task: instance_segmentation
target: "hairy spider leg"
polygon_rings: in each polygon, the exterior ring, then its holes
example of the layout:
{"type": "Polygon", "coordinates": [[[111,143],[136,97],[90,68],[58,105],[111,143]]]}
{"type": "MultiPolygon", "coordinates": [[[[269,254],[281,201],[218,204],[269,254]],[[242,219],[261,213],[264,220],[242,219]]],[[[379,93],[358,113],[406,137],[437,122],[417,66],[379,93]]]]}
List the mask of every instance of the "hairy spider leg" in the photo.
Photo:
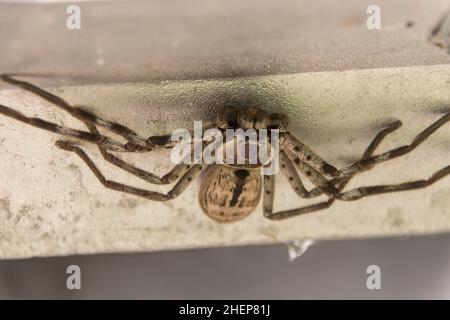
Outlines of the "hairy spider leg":
{"type": "Polygon", "coordinates": [[[283,146],[287,153],[291,154],[291,158],[295,159],[297,158],[308,166],[312,168],[316,171],[325,176],[330,176],[334,177],[338,175],[338,170],[333,166],[324,160],[289,132],[287,132],[283,144],[283,146]]]}
{"type": "MultiPolygon", "coordinates": [[[[70,141],[58,140],[55,145],[62,149],[76,153],[87,165],[101,183],[107,188],[143,197],[151,200],[160,201],[165,201],[170,200],[176,197],[184,191],[193,179],[197,178],[207,165],[195,164],[190,165],[186,164],[181,164],[177,165],[167,174],[161,178],[143,170],[135,167],[127,163],[121,159],[107,152],[99,146],[100,150],[104,155],[106,160],[148,182],[155,180],[157,184],[167,184],[177,180],[179,182],[166,194],[160,193],[134,187],[113,181],[107,180],[87,154],[87,153],[74,143],[70,141]]],[[[85,123],[93,133],[99,132],[93,124],[85,123]]],[[[191,158],[191,154],[185,156],[191,158]]]]}
{"type": "Polygon", "coordinates": [[[40,97],[58,107],[64,110],[76,118],[84,122],[88,122],[108,129],[124,138],[128,141],[127,147],[125,149],[129,151],[150,151],[153,146],[149,146],[145,139],[132,130],[120,124],[103,119],[95,115],[94,114],[79,107],[73,106],[61,98],[26,81],[18,80],[8,75],[1,75],[0,78],[5,82],[19,87],[40,97]]]}
{"type": "Polygon", "coordinates": [[[339,169],[338,178],[344,178],[355,174],[359,172],[364,171],[374,166],[401,156],[408,154],[416,148],[430,136],[434,132],[445,124],[450,120],[450,112],[448,112],[417,135],[409,145],[401,146],[375,156],[368,157],[357,162],[340,170],[339,169]]]}
{"type": "Polygon", "coordinates": [[[28,117],[21,113],[4,105],[0,105],[0,114],[4,115],[32,126],[59,134],[65,136],[78,139],[96,144],[108,149],[115,151],[122,152],[127,151],[126,146],[119,142],[111,138],[101,135],[65,127],[40,119],[41,118],[28,117]]]}
{"type": "MultiPolygon", "coordinates": [[[[0,76],[0,79],[7,83],[17,86],[42,98],[56,106],[64,110],[76,118],[84,122],[99,126],[107,129],[116,134],[120,135],[128,141],[125,145],[123,152],[146,152],[151,151],[155,148],[170,148],[174,146],[175,142],[171,141],[171,135],[152,136],[147,138],[141,136],[131,129],[121,124],[101,118],[79,106],[73,106],[61,98],[26,81],[16,79],[6,73],[0,76]]],[[[216,125],[212,123],[207,126],[204,129],[212,128],[216,125]]]]}
{"type": "MultiPolygon", "coordinates": [[[[185,161],[181,161],[181,163],[174,166],[171,171],[162,177],[161,177],[132,165],[109,152],[108,150],[99,145],[99,149],[104,159],[110,163],[151,184],[163,185],[164,184],[169,184],[177,180],[187,172],[192,166],[185,164],[185,161]]],[[[93,125],[87,122],[86,125],[92,133],[98,133],[97,128],[93,125]]],[[[185,157],[187,158],[191,158],[191,153],[185,157]]]]}
{"type": "MultiPolygon", "coordinates": [[[[372,156],[376,149],[385,137],[390,133],[396,130],[402,126],[402,121],[395,121],[379,132],[375,137],[370,144],[366,149],[361,159],[366,159],[372,156]]],[[[295,177],[296,174],[295,167],[292,171],[292,168],[287,170],[289,159],[286,159],[284,163],[286,164],[285,172],[291,185],[298,194],[302,197],[303,191],[301,191],[301,187],[295,182],[300,179],[299,175],[296,179],[295,177]],[[293,176],[293,179],[289,178],[293,176]]],[[[316,197],[324,193],[322,191],[319,187],[316,187],[306,192],[303,197],[308,198],[316,197]]],[[[330,182],[334,185],[341,184],[344,182],[348,182],[357,172],[352,173],[354,174],[343,177],[330,179],[330,182]]],[[[283,164],[281,167],[283,172],[283,164]]],[[[293,167],[291,164],[290,167],[293,167]]]]}
{"type": "Polygon", "coordinates": [[[178,181],[172,189],[167,194],[147,190],[130,186],[125,184],[110,180],[107,180],[100,170],[83,150],[69,141],[64,141],[60,140],[55,144],[62,149],[76,153],[87,165],[94,174],[101,184],[110,189],[142,197],[150,200],[159,201],[167,201],[175,198],[183,192],[191,183],[194,179],[198,177],[203,170],[204,166],[199,164],[193,165],[191,167],[178,181]]]}
{"type": "MultiPolygon", "coordinates": [[[[278,212],[273,212],[274,191],[275,183],[274,177],[266,177],[264,183],[264,215],[271,220],[280,220],[316,211],[325,209],[331,206],[336,199],[334,196],[325,201],[310,205],[295,209],[278,212]]],[[[361,159],[370,158],[376,149],[385,137],[390,133],[401,127],[401,121],[396,121],[378,133],[366,149],[361,159]]],[[[337,189],[342,190],[348,183],[352,179],[354,175],[350,175],[340,179],[332,179],[334,185],[338,184],[337,189]]],[[[317,187],[308,192],[311,196],[306,196],[306,198],[318,196],[318,195],[322,194],[322,190],[317,187]]],[[[297,185],[292,183],[296,180],[287,178],[293,188],[298,187],[297,185]]],[[[291,163],[292,170],[293,168],[294,172],[289,171],[292,177],[294,173],[298,175],[291,163]]]]}

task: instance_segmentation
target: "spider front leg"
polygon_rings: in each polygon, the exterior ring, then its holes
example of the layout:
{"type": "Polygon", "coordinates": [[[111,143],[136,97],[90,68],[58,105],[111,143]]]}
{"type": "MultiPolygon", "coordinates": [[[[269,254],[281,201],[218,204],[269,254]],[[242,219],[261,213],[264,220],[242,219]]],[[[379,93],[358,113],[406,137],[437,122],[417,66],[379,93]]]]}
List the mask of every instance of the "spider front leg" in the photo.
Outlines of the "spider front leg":
{"type": "MultiPolygon", "coordinates": [[[[186,165],[184,161],[180,164],[175,165],[175,167],[168,173],[162,177],[158,177],[157,175],[136,167],[130,164],[109,152],[105,147],[104,149],[101,145],[97,145],[104,159],[108,162],[149,183],[160,185],[165,184],[169,184],[179,179],[179,177],[184,175],[190,168],[190,166],[186,165]]],[[[95,126],[90,123],[84,123],[93,134],[99,134],[99,132],[95,126]]],[[[190,153],[187,157],[191,157],[190,153]]]]}
{"type": "Polygon", "coordinates": [[[395,148],[381,154],[365,158],[351,165],[339,170],[338,177],[340,178],[344,178],[369,169],[374,166],[392,159],[408,154],[416,148],[429,137],[433,133],[445,124],[450,120],[450,112],[448,112],[424,130],[417,135],[410,144],[395,148]]]}
{"type": "Polygon", "coordinates": [[[280,163],[281,171],[287,179],[292,189],[296,192],[299,197],[304,198],[311,198],[319,196],[323,193],[322,188],[317,187],[309,191],[304,186],[300,177],[291,161],[284,151],[280,151],[280,163]]]}
{"type": "Polygon", "coordinates": [[[125,138],[128,142],[123,151],[133,151],[137,150],[142,151],[146,151],[152,147],[146,139],[142,137],[132,130],[120,124],[100,118],[92,113],[76,106],[71,105],[63,99],[26,81],[18,80],[8,75],[1,75],[0,77],[3,81],[12,85],[17,86],[40,97],[67,112],[79,120],[103,127],[125,138]]]}
{"type": "MultiPolygon", "coordinates": [[[[290,162],[289,158],[283,157],[284,153],[283,152],[281,160],[282,165],[281,166],[282,171],[288,179],[288,181],[293,189],[300,197],[307,198],[311,198],[316,197],[324,193],[323,192],[320,187],[316,187],[308,191],[304,188],[300,178],[298,174],[293,166],[290,162]]],[[[361,159],[362,160],[366,159],[372,156],[376,149],[386,136],[390,133],[396,130],[402,126],[402,121],[395,121],[379,132],[372,141],[366,149],[361,159]]],[[[336,185],[340,184],[342,186],[341,191],[343,187],[342,185],[345,181],[345,186],[357,172],[352,173],[354,174],[339,178],[334,178],[329,181],[332,185],[336,185]]],[[[365,169],[368,170],[369,168],[365,169]]]]}
{"type": "Polygon", "coordinates": [[[0,105],[0,113],[6,116],[35,127],[59,134],[65,136],[85,141],[99,145],[105,148],[110,150],[122,152],[127,151],[126,146],[119,142],[113,139],[100,134],[96,134],[66,127],[61,126],[54,123],[43,120],[39,118],[28,117],[21,113],[4,105],[0,105]]]}
{"type": "Polygon", "coordinates": [[[64,141],[60,140],[55,144],[62,149],[76,153],[87,165],[97,178],[101,184],[110,189],[138,196],[151,200],[158,201],[165,201],[173,199],[179,195],[190,185],[192,181],[200,175],[204,167],[201,164],[191,165],[190,169],[182,176],[171,190],[166,194],[147,190],[126,185],[115,181],[107,180],[91,159],[89,157],[82,149],[69,141],[64,141]]]}
{"type": "MultiPolygon", "coordinates": [[[[325,201],[314,204],[291,210],[277,212],[273,213],[273,205],[275,182],[274,176],[266,176],[264,183],[264,215],[269,219],[276,220],[280,220],[291,217],[297,216],[303,214],[325,209],[331,206],[336,199],[333,197],[325,201]]],[[[300,178],[294,167],[291,163],[289,158],[282,151],[281,156],[281,165],[282,171],[286,176],[291,186],[301,198],[309,198],[316,197],[324,193],[320,187],[316,187],[310,191],[308,191],[304,188],[300,178]]],[[[386,136],[390,133],[401,127],[401,121],[396,121],[378,133],[366,149],[361,159],[366,159],[372,156],[376,149],[386,136]]],[[[338,190],[342,190],[350,181],[354,175],[350,175],[344,178],[336,178],[329,181],[336,186],[338,190]]]]}
{"type": "Polygon", "coordinates": [[[338,175],[338,170],[333,166],[321,158],[309,148],[297,139],[290,133],[288,132],[285,137],[284,145],[287,152],[291,154],[293,158],[297,158],[308,166],[312,168],[316,171],[325,176],[331,176],[333,177],[338,175]]]}
{"type": "MultiPolygon", "coordinates": [[[[343,169],[339,170],[339,176],[335,181],[345,181],[353,176],[357,173],[367,170],[378,164],[407,154],[412,151],[428,138],[432,134],[450,120],[450,112],[445,114],[415,137],[411,144],[399,147],[375,156],[371,156],[369,149],[372,148],[372,153],[377,146],[370,146],[361,160],[343,169]]],[[[336,199],[347,201],[354,201],[368,196],[387,193],[421,189],[431,185],[450,174],[450,165],[437,171],[429,179],[402,183],[398,184],[370,186],[356,188],[339,194],[336,199]]],[[[336,200],[333,198],[327,201],[329,207],[336,200]]]]}
{"type": "Polygon", "coordinates": [[[290,149],[282,147],[282,149],[286,156],[288,160],[292,161],[302,174],[308,177],[313,184],[322,192],[330,196],[333,196],[339,194],[339,191],[334,184],[329,181],[317,170],[308,163],[303,161],[294,153],[290,149]]]}

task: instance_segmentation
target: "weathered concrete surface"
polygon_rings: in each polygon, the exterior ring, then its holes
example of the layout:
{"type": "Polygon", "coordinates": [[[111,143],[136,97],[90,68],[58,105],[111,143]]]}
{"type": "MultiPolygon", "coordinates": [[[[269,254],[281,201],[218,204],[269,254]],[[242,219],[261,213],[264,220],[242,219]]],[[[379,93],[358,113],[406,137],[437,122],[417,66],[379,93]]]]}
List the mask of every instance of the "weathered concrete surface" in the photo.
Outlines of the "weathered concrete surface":
{"type": "MultiPolygon", "coordinates": [[[[260,205],[248,219],[229,225],[218,224],[203,214],[197,202],[198,182],[175,200],[165,203],[157,203],[105,189],[96,179],[76,155],[59,150],[54,145],[57,136],[2,117],[0,123],[2,158],[0,169],[2,173],[0,221],[0,255],[5,258],[118,251],[131,251],[273,242],[307,238],[323,239],[402,235],[445,232],[450,231],[450,178],[424,190],[369,198],[351,203],[337,203],[332,209],[280,222],[272,222],[263,218],[260,205]]],[[[218,104],[229,101],[236,105],[257,104],[266,109],[283,111],[292,117],[292,130],[322,156],[338,166],[346,165],[358,157],[378,130],[393,119],[402,119],[405,126],[384,142],[381,150],[407,143],[422,129],[438,118],[441,110],[449,110],[450,92],[450,65],[423,67],[284,75],[228,80],[170,82],[161,84],[106,85],[62,88],[54,91],[74,104],[82,104],[98,113],[131,126],[145,135],[191,125],[194,119],[207,118],[209,113],[199,111],[212,100],[218,104]],[[156,126],[148,125],[156,120],[156,126]]],[[[382,166],[355,179],[350,186],[398,182],[424,178],[450,162],[450,126],[446,126],[410,156],[382,166]]],[[[75,122],[47,104],[40,103],[19,91],[1,91],[0,102],[27,112],[76,126],[75,122]]],[[[277,180],[276,209],[291,208],[309,203],[296,197],[284,179],[277,180]]],[[[155,172],[167,172],[170,167],[166,154],[154,153],[133,157],[135,162],[155,172]]],[[[102,161],[94,147],[90,152],[109,177],[138,186],[145,185],[102,161]]]]}
{"type": "MultiPolygon", "coordinates": [[[[367,31],[365,20],[368,1],[351,0],[338,9],[336,1],[178,1],[168,3],[164,1],[82,3],[82,31],[65,30],[67,3],[45,6],[0,4],[0,72],[54,74],[46,79],[31,77],[26,79],[41,85],[50,85],[53,92],[104,117],[125,124],[144,135],[169,133],[176,128],[192,126],[193,120],[210,120],[219,106],[230,103],[239,106],[255,105],[290,115],[292,131],[326,159],[340,167],[358,158],[376,132],[393,119],[402,119],[405,125],[381,146],[382,151],[408,142],[423,128],[439,117],[439,112],[450,108],[450,58],[446,51],[430,42],[431,33],[448,6],[448,1],[381,1],[383,28],[378,31],[367,31]]],[[[0,116],[0,258],[10,258],[88,253],[133,251],[274,242],[306,238],[329,239],[446,232],[450,230],[450,178],[426,190],[371,198],[352,203],[337,203],[332,209],[282,222],[264,220],[260,207],[247,219],[231,225],[220,225],[208,219],[201,211],[197,202],[198,182],[177,199],[166,203],[155,203],[106,189],[95,178],[80,159],[55,147],[56,136],[0,116]]],[[[350,186],[397,182],[423,178],[449,163],[450,126],[446,126],[412,155],[357,178],[350,186]]],[[[40,117],[82,128],[80,124],[53,107],[23,92],[0,84],[0,103],[40,117]]],[[[171,168],[165,153],[125,157],[154,172],[164,173],[171,168]]],[[[291,208],[307,203],[294,195],[281,177],[277,182],[276,208],[291,208]]],[[[104,162],[95,148],[85,146],[108,177],[139,186],[145,185],[104,162]]]]}

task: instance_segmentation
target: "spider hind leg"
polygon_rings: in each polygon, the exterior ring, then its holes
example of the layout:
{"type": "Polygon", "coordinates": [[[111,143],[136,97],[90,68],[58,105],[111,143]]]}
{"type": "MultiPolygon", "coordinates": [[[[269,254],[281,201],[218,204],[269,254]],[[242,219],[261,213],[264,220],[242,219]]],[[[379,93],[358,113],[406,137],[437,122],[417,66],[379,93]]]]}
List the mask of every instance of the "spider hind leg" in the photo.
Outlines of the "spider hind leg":
{"type": "Polygon", "coordinates": [[[182,176],[171,190],[166,194],[157,192],[134,187],[118,182],[106,179],[104,175],[86,153],[85,151],[75,144],[69,141],[61,140],[57,140],[56,146],[64,150],[73,152],[79,156],[87,165],[88,167],[94,174],[101,184],[107,188],[118,191],[134,195],[155,201],[167,201],[175,198],[179,195],[191,184],[193,180],[199,176],[203,169],[203,165],[194,165],[182,176]]]}

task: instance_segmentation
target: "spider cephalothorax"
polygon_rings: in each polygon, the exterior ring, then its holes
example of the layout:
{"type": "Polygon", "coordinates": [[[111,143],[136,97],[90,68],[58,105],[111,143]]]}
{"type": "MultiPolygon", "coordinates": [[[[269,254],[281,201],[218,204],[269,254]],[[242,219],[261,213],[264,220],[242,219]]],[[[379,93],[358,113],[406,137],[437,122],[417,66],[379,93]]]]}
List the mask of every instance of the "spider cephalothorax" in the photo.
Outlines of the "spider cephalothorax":
{"type": "Polygon", "coordinates": [[[175,145],[170,136],[142,137],[131,129],[119,124],[101,118],[80,107],[72,106],[62,99],[27,82],[4,75],[0,78],[6,82],[20,87],[35,94],[61,108],[83,122],[89,131],[78,130],[65,127],[37,118],[30,118],[17,111],[6,106],[0,105],[1,114],[42,129],[57,133],[63,136],[97,144],[104,159],[116,166],[152,184],[168,184],[176,182],[173,188],[167,193],[151,191],[108,180],[76,142],[61,139],[55,144],[60,148],[76,153],[88,166],[98,179],[105,187],[156,201],[167,201],[176,197],[187,188],[194,179],[204,172],[199,193],[200,206],[208,216],[219,222],[229,222],[239,220],[254,211],[263,192],[264,216],[275,221],[327,208],[336,200],[351,201],[372,195],[423,188],[436,182],[450,173],[450,166],[440,169],[428,179],[389,185],[381,185],[361,187],[345,191],[343,189],[353,176],[378,164],[404,155],[412,151],[441,126],[450,120],[450,113],[445,114],[416,136],[412,143],[373,156],[376,149],[384,137],[401,126],[401,121],[396,121],[379,132],[363,154],[360,160],[339,170],[321,158],[289,132],[287,125],[287,117],[277,113],[268,113],[261,109],[253,107],[245,108],[225,107],[209,127],[220,130],[235,129],[258,129],[278,130],[281,136],[278,147],[280,170],[286,177],[289,184],[298,196],[305,198],[311,198],[326,194],[327,200],[299,208],[278,212],[273,212],[273,204],[275,188],[275,174],[265,174],[264,167],[271,163],[215,164],[196,163],[192,164],[179,163],[168,173],[161,177],[130,164],[110,152],[150,152],[155,148],[170,148],[175,145]],[[128,142],[124,143],[100,133],[97,127],[101,127],[124,138],[128,142]],[[301,176],[308,178],[316,187],[308,191],[302,183],[301,176]]]}
{"type": "Polygon", "coordinates": [[[239,129],[237,128],[246,129],[277,129],[284,133],[287,129],[288,123],[288,117],[282,114],[276,113],[269,113],[257,107],[249,107],[237,108],[233,106],[226,106],[220,111],[215,123],[219,128],[226,129],[239,129]]]}

